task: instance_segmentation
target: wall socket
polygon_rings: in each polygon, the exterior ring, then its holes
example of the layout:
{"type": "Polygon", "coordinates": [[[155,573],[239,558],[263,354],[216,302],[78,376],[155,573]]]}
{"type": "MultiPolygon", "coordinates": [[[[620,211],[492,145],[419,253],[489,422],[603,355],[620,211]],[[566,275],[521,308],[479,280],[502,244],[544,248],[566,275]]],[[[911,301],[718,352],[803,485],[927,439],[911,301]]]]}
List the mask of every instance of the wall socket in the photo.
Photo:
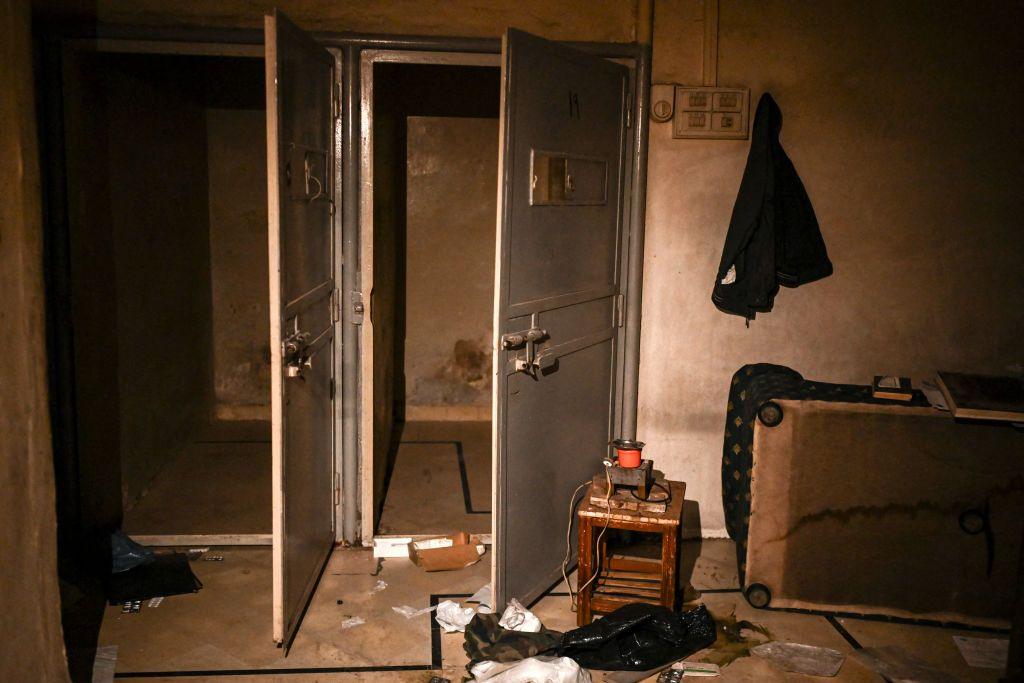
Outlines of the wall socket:
{"type": "Polygon", "coordinates": [[[731,139],[744,139],[748,137],[749,121],[749,89],[675,85],[673,103],[670,109],[663,104],[667,94],[663,84],[652,85],[652,118],[656,121],[672,121],[674,138],[731,139]],[[663,117],[667,110],[669,117],[663,117]],[[655,110],[660,105],[661,111],[655,110]]]}

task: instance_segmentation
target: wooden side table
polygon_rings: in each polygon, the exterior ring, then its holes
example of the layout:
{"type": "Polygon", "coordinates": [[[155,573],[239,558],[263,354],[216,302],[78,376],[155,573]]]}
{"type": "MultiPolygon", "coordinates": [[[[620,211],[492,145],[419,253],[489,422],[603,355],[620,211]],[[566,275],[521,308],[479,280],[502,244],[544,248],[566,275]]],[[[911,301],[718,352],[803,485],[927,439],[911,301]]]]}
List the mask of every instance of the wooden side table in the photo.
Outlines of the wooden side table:
{"type": "Polygon", "coordinates": [[[579,592],[577,620],[579,626],[590,624],[594,613],[608,613],[626,604],[637,602],[662,605],[674,610],[677,591],[677,561],[685,483],[668,481],[673,498],[664,513],[640,512],[618,509],[609,510],[590,503],[591,491],[586,496],[578,511],[579,529],[579,557],[577,586],[584,586],[597,571],[600,575],[588,586],[579,592]],[[600,554],[601,567],[595,567],[594,552],[597,538],[606,524],[609,529],[620,529],[661,535],[661,549],[660,560],[649,560],[638,558],[609,558],[607,550],[607,540],[603,538],[600,554]]]}

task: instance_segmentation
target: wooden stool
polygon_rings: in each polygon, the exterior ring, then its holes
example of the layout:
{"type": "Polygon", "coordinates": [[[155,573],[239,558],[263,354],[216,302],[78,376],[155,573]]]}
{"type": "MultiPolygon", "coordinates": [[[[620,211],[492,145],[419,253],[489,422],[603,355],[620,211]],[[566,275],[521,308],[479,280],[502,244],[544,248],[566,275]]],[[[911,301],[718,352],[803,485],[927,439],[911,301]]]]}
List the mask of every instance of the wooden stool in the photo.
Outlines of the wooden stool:
{"type": "Polygon", "coordinates": [[[626,604],[637,602],[662,605],[674,610],[677,590],[677,561],[685,483],[668,481],[672,497],[667,509],[662,513],[633,511],[622,509],[609,509],[592,504],[590,498],[595,489],[593,483],[578,511],[579,529],[579,556],[577,585],[582,586],[588,583],[596,570],[600,575],[579,593],[577,620],[579,627],[591,623],[593,613],[608,613],[626,604]],[[661,560],[647,560],[640,558],[609,558],[607,551],[607,538],[602,539],[600,556],[601,568],[594,567],[594,551],[597,537],[607,524],[607,529],[616,529],[661,534],[661,560]]]}

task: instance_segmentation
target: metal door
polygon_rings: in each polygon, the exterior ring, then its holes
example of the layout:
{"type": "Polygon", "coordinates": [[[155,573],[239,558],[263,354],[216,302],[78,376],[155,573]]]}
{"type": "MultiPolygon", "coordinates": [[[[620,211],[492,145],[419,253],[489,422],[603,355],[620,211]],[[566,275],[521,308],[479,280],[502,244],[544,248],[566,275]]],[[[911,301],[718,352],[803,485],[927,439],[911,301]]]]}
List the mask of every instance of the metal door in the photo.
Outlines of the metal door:
{"type": "Polygon", "coordinates": [[[497,606],[514,597],[528,604],[558,580],[566,542],[567,506],[573,490],[601,469],[613,428],[615,357],[619,334],[620,266],[623,250],[622,209],[629,73],[626,67],[510,29],[503,42],[495,326],[495,405],[494,576],[497,606]]]}
{"type": "Polygon", "coordinates": [[[334,145],[332,131],[335,76],[335,59],[279,12],[265,19],[268,162],[273,491],[273,570],[274,640],[287,645],[293,637],[305,607],[312,594],[334,541],[334,474],[333,439],[335,284],[333,279],[332,202],[334,145]]]}

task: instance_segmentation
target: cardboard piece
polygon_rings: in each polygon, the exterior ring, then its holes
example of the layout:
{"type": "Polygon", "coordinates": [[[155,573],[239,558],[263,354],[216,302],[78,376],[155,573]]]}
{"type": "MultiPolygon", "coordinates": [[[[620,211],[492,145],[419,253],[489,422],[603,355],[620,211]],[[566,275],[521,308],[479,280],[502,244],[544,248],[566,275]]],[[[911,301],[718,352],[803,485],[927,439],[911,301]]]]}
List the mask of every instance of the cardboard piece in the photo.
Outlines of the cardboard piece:
{"type": "Polygon", "coordinates": [[[440,537],[415,541],[409,545],[409,556],[412,561],[423,570],[427,572],[457,570],[470,566],[478,562],[484,553],[484,546],[479,543],[479,539],[465,532],[459,532],[455,534],[440,537]]]}

